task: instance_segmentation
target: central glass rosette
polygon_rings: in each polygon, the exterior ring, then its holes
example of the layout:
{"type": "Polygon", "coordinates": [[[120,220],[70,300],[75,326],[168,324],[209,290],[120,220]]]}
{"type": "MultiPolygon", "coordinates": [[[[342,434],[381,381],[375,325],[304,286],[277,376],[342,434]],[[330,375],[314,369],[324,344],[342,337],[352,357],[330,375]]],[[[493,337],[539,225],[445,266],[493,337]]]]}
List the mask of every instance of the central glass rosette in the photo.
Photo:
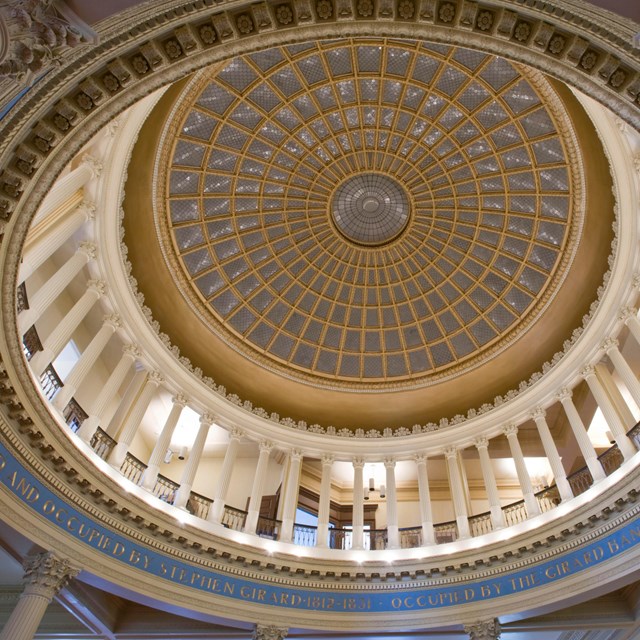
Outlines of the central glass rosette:
{"type": "Polygon", "coordinates": [[[396,238],[406,227],[410,217],[409,199],[403,187],[396,180],[384,175],[373,173],[366,173],[347,178],[336,190],[331,201],[331,216],[339,232],[347,239],[358,244],[373,246],[383,245],[396,238]]]}

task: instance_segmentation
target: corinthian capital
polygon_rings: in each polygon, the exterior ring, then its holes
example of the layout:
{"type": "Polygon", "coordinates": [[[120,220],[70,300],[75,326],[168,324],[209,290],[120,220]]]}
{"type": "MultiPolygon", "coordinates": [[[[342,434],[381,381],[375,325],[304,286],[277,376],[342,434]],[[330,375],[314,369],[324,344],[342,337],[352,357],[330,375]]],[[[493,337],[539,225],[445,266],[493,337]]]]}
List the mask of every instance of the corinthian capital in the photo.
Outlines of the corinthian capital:
{"type": "Polygon", "coordinates": [[[617,339],[609,337],[608,337],[601,343],[601,348],[607,353],[611,350],[618,347],[619,343],[617,339]]]}
{"type": "Polygon", "coordinates": [[[497,618],[489,621],[477,622],[470,625],[465,625],[464,630],[469,636],[470,640],[498,640],[501,635],[501,628],[497,618]]]}
{"type": "Polygon", "coordinates": [[[284,640],[288,634],[288,628],[277,627],[273,625],[265,625],[257,624],[254,629],[252,640],[284,640]]]}
{"type": "Polygon", "coordinates": [[[503,426],[503,433],[508,437],[514,435],[518,436],[517,435],[518,431],[518,429],[517,425],[513,424],[508,424],[503,426]]]}
{"type": "Polygon", "coordinates": [[[68,560],[59,558],[49,551],[25,558],[23,565],[25,572],[23,578],[26,594],[39,595],[51,599],[73,578],[78,574],[80,570],[71,566],[68,560]]]}

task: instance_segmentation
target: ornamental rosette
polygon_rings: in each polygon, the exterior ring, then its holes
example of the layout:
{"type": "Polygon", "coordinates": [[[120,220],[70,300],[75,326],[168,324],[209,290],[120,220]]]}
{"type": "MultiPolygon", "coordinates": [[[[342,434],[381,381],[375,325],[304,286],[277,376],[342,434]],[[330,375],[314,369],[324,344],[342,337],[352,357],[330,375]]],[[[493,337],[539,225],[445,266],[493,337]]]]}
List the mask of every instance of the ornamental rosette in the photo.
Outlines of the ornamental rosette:
{"type": "Polygon", "coordinates": [[[236,18],[236,23],[237,27],[240,33],[245,35],[250,33],[254,31],[254,26],[252,18],[247,14],[242,14],[236,18]]]}
{"type": "Polygon", "coordinates": [[[484,31],[490,30],[493,24],[493,14],[489,11],[481,11],[478,16],[476,23],[479,30],[484,31]]]}
{"type": "Polygon", "coordinates": [[[441,21],[447,23],[452,22],[455,16],[455,5],[451,3],[445,3],[441,5],[438,15],[441,21]]]}
{"type": "Polygon", "coordinates": [[[409,19],[413,17],[415,12],[415,8],[414,4],[412,0],[401,0],[398,6],[398,13],[401,18],[405,19],[409,19]]]}
{"type": "Polygon", "coordinates": [[[357,12],[359,16],[364,17],[369,17],[373,14],[374,6],[372,0],[359,0],[357,4],[357,12]]]}
{"type": "Polygon", "coordinates": [[[280,5],[276,10],[276,18],[279,23],[283,25],[289,25],[293,20],[293,13],[291,9],[288,5],[280,5]]]}
{"type": "Polygon", "coordinates": [[[319,18],[324,19],[329,19],[333,14],[333,8],[332,3],[328,0],[319,0],[316,5],[316,11],[319,18]]]}
{"type": "Polygon", "coordinates": [[[529,38],[531,32],[531,28],[529,24],[524,22],[519,22],[516,26],[514,32],[514,37],[517,41],[524,42],[529,38]]]}

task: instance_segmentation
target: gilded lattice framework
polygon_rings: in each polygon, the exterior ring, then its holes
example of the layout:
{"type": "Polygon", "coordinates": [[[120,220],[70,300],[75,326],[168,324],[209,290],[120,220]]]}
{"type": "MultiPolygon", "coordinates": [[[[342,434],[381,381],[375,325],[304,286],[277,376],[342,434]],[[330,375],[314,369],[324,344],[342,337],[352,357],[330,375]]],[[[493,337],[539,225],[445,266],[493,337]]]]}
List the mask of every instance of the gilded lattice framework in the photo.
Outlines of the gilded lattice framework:
{"type": "Polygon", "coordinates": [[[393,383],[455,373],[480,363],[510,342],[540,316],[570,264],[581,224],[581,171],[570,124],[552,88],[540,74],[484,53],[437,44],[370,38],[303,44],[270,49],[232,60],[194,80],[169,116],[157,162],[157,222],[167,258],[181,288],[212,329],[255,361],[322,379],[393,383]]]}

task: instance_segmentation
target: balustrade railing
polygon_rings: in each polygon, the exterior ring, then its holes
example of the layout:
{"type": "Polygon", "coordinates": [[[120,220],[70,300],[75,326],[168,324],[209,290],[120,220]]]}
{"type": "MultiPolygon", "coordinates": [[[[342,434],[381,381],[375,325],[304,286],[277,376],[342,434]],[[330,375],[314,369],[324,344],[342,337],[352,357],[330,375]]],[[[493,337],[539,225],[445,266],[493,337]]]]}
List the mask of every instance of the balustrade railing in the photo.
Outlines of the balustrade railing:
{"type": "Polygon", "coordinates": [[[493,525],[490,512],[486,512],[469,517],[469,525],[472,537],[474,537],[488,533],[493,530],[493,525]]]}
{"type": "Polygon", "coordinates": [[[626,434],[630,438],[637,450],[640,450],[640,421],[626,434]]]}
{"type": "Polygon", "coordinates": [[[98,456],[105,461],[113,449],[116,445],[116,441],[108,435],[105,431],[98,427],[90,442],[90,445],[98,456]]]}
{"type": "Polygon", "coordinates": [[[328,545],[330,549],[350,549],[352,545],[352,539],[353,533],[351,529],[333,528],[329,528],[329,534],[328,545]]]}
{"type": "Polygon", "coordinates": [[[23,281],[17,288],[17,313],[19,314],[29,308],[27,292],[25,283],[23,281]]]}
{"type": "Polygon", "coordinates": [[[624,458],[617,445],[615,445],[597,457],[602,466],[604,471],[607,476],[614,472],[621,466],[624,461],[624,458]]]}
{"type": "Polygon", "coordinates": [[[259,516],[256,529],[256,534],[260,537],[276,540],[279,536],[281,521],[263,516],[259,516]]]}
{"type": "Polygon", "coordinates": [[[179,484],[160,474],[157,477],[155,484],[152,490],[152,493],[162,500],[169,503],[173,503],[176,493],[179,488],[179,484]]]}
{"type": "Polygon", "coordinates": [[[458,530],[456,521],[450,521],[448,522],[435,524],[434,529],[435,539],[437,544],[442,544],[456,541],[458,537],[458,530]]]}
{"type": "Polygon", "coordinates": [[[312,547],[316,545],[317,535],[317,527],[308,525],[294,524],[293,531],[293,543],[302,546],[312,547]]]}
{"type": "Polygon", "coordinates": [[[539,506],[541,512],[544,513],[554,508],[562,501],[558,490],[556,486],[552,485],[541,490],[534,494],[539,506]]]}
{"type": "Polygon", "coordinates": [[[52,401],[57,392],[63,387],[62,381],[52,364],[49,364],[40,377],[40,382],[43,393],[47,400],[52,401]]]}
{"type": "Polygon", "coordinates": [[[34,325],[28,329],[23,336],[23,351],[27,360],[30,361],[36,352],[41,351],[43,347],[35,327],[34,325]]]}
{"type": "Polygon", "coordinates": [[[221,524],[227,528],[239,531],[243,530],[248,512],[225,505],[221,520],[221,524]]]}
{"type": "Polygon", "coordinates": [[[505,506],[501,509],[504,515],[506,525],[511,526],[527,520],[528,516],[524,500],[521,500],[505,506]]]}
{"type": "Polygon", "coordinates": [[[81,425],[89,416],[73,397],[71,399],[63,411],[63,415],[66,422],[73,432],[77,432],[81,425]]]}
{"type": "Polygon", "coordinates": [[[417,548],[422,546],[422,527],[408,527],[399,529],[400,545],[401,548],[417,548]]]}
{"type": "Polygon", "coordinates": [[[128,479],[134,483],[139,485],[142,475],[148,466],[128,452],[127,453],[125,459],[120,468],[121,473],[128,479]]]}
{"type": "Polygon", "coordinates": [[[186,505],[187,510],[194,515],[205,520],[207,519],[210,508],[213,502],[211,499],[192,491],[186,505]]]}
{"type": "Polygon", "coordinates": [[[593,477],[588,467],[583,467],[569,476],[567,478],[572,490],[573,495],[575,496],[579,495],[589,489],[593,483],[593,477]]]}
{"type": "Polygon", "coordinates": [[[373,529],[364,531],[364,545],[365,549],[374,550],[383,550],[387,548],[388,544],[388,535],[386,529],[373,529]]]}

